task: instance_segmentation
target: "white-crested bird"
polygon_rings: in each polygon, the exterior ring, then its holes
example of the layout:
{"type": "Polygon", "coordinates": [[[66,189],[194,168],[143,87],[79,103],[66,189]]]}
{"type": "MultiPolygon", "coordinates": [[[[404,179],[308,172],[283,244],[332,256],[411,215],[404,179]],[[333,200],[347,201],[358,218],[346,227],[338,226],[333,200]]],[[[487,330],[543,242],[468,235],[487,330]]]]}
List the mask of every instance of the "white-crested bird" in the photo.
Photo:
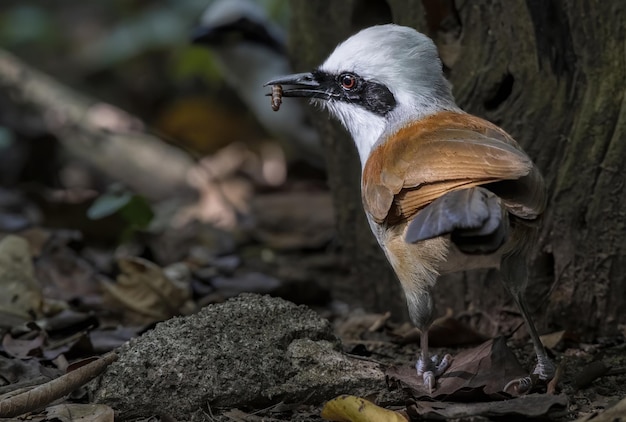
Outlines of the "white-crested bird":
{"type": "Polygon", "coordinates": [[[362,164],[362,201],[371,229],[402,285],[412,322],[421,330],[421,352],[415,367],[430,391],[436,384],[436,378],[451,364],[448,355],[440,360],[429,355],[428,330],[433,320],[434,306],[432,292],[449,253],[454,249],[466,254],[495,253],[500,255],[500,268],[504,285],[516,302],[527,325],[537,357],[534,376],[510,381],[503,389],[514,386],[520,391],[528,390],[534,380],[547,381],[554,376],[555,368],[540,340],[524,298],[529,255],[538,238],[538,226],[546,204],[545,186],[540,172],[514,139],[498,126],[462,111],[456,104],[449,84],[444,75],[436,47],[431,39],[411,28],[390,24],[364,29],[340,44],[322,65],[312,72],[274,78],[265,85],[283,85],[283,97],[304,97],[325,108],[345,126],[355,142],[362,164]]]}
{"type": "Polygon", "coordinates": [[[246,0],[219,0],[212,3],[202,15],[199,26],[193,31],[192,42],[210,49],[221,72],[226,81],[235,91],[265,129],[269,133],[276,137],[287,150],[288,154],[304,160],[320,170],[326,167],[320,137],[313,127],[307,123],[304,108],[297,103],[280,113],[271,110],[269,100],[263,97],[264,92],[263,83],[273,76],[292,72],[286,52],[284,31],[267,17],[264,10],[257,2],[246,0]]]}

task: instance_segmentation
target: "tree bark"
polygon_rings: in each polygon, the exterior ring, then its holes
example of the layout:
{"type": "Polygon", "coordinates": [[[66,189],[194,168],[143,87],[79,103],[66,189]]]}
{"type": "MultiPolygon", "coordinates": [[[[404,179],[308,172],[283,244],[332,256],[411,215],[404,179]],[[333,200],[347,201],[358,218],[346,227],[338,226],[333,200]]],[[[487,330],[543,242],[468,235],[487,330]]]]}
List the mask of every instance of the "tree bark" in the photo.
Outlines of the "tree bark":
{"type": "MultiPolygon", "coordinates": [[[[619,325],[626,323],[626,282],[626,238],[623,234],[626,222],[624,186],[625,182],[626,138],[626,3],[618,1],[586,2],[559,0],[428,0],[405,2],[398,0],[352,0],[343,2],[298,0],[293,2],[292,50],[298,70],[310,69],[321,63],[337,43],[366,25],[392,22],[413,27],[435,39],[459,105],[467,111],[498,124],[514,136],[543,171],[550,195],[541,238],[533,259],[527,295],[541,329],[571,329],[587,339],[616,333],[619,325]]],[[[353,145],[343,129],[319,112],[314,112],[327,144],[330,185],[334,196],[340,237],[348,258],[354,263],[353,278],[339,289],[338,296],[374,310],[405,308],[399,287],[371,236],[361,209],[359,183],[360,170],[353,145]]],[[[442,278],[437,289],[438,308],[453,307],[457,312],[471,307],[489,314],[511,302],[499,284],[497,271],[486,270],[442,278]]]]}

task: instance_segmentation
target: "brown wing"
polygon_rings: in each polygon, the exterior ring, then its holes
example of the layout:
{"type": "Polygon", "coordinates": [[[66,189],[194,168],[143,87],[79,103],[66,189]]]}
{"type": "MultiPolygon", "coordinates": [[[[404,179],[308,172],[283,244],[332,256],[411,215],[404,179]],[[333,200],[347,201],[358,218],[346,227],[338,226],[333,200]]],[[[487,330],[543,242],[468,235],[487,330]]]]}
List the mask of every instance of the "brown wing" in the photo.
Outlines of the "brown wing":
{"type": "Polygon", "coordinates": [[[443,112],[419,121],[403,129],[372,151],[363,171],[363,201],[367,212],[379,223],[386,221],[391,224],[411,218],[417,211],[447,192],[479,185],[487,185],[499,195],[512,213],[523,218],[534,218],[543,211],[545,200],[543,180],[531,160],[508,134],[489,122],[467,114],[443,112]]]}

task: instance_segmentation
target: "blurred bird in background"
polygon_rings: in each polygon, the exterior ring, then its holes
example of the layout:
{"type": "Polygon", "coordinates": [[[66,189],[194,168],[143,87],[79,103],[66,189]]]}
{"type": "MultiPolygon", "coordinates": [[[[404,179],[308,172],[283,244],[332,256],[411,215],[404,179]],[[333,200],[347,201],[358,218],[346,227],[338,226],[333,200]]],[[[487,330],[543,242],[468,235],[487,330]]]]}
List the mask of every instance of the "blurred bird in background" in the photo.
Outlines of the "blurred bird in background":
{"type": "Polygon", "coordinates": [[[292,72],[287,55],[284,31],[269,19],[265,11],[258,2],[246,0],[219,0],[212,3],[206,10],[200,20],[200,26],[195,29],[192,36],[192,42],[209,48],[226,81],[253,113],[265,130],[280,142],[285,151],[288,161],[301,160],[318,169],[324,169],[325,163],[320,138],[312,126],[307,123],[303,105],[294,104],[278,114],[269,107],[270,100],[264,96],[268,91],[263,85],[266,81],[278,74],[286,74],[292,72]]]}

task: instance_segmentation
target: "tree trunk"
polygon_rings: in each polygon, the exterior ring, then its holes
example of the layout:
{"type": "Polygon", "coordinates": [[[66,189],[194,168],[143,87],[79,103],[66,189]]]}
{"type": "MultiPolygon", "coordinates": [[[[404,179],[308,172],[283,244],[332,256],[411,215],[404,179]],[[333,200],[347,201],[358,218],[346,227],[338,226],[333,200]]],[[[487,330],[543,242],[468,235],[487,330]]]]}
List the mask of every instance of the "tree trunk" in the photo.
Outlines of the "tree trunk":
{"type": "MultiPolygon", "coordinates": [[[[626,324],[626,290],[625,181],[626,132],[626,3],[620,1],[506,0],[443,1],[355,0],[338,2],[331,0],[293,1],[292,50],[298,70],[310,69],[321,63],[337,43],[366,25],[392,22],[413,27],[435,39],[459,105],[467,111],[498,124],[514,136],[542,170],[549,190],[549,202],[540,242],[535,253],[527,295],[541,329],[568,328],[587,338],[615,333],[620,324],[626,324]]],[[[348,258],[354,265],[353,277],[338,289],[337,296],[373,310],[391,309],[397,312],[405,309],[398,285],[370,233],[360,205],[359,168],[355,149],[345,131],[317,110],[314,115],[327,141],[330,186],[333,191],[340,237],[348,258]]],[[[437,289],[438,308],[452,307],[456,311],[472,308],[488,315],[511,301],[499,285],[497,271],[486,270],[442,278],[437,289]]]]}

